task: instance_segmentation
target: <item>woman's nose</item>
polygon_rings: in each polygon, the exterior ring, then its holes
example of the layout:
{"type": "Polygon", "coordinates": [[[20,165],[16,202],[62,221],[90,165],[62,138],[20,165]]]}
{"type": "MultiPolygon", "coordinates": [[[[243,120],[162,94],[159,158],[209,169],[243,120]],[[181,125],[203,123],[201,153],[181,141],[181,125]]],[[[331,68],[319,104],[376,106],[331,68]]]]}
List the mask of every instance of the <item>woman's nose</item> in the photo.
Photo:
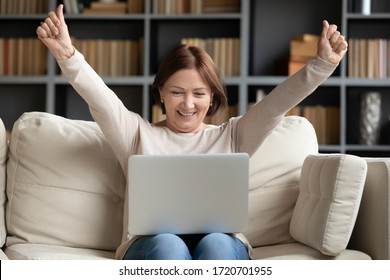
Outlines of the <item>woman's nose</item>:
{"type": "Polygon", "coordinates": [[[194,106],[194,102],[192,94],[185,94],[183,102],[184,107],[187,109],[192,109],[194,106]]]}

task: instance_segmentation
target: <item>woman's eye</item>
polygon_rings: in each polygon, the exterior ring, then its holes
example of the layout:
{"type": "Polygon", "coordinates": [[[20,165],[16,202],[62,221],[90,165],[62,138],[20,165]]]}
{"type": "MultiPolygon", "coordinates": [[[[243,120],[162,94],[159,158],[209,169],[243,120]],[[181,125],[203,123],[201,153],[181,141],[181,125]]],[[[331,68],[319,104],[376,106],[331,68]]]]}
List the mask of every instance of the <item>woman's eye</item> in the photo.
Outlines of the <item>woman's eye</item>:
{"type": "Polygon", "coordinates": [[[195,92],[195,95],[198,96],[203,96],[206,94],[202,92],[195,92]]]}
{"type": "Polygon", "coordinates": [[[172,90],[172,94],[175,95],[181,95],[182,93],[183,92],[173,91],[172,90]]]}

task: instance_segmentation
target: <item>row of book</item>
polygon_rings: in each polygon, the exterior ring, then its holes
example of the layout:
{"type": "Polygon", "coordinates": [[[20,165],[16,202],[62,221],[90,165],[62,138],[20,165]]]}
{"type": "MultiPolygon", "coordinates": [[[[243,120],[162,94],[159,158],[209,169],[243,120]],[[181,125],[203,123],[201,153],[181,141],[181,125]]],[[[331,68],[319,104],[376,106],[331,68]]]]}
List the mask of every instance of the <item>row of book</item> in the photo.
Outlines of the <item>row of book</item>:
{"type": "Polygon", "coordinates": [[[142,13],[144,12],[145,0],[138,0],[116,1],[111,2],[97,1],[91,1],[93,2],[78,0],[64,0],[65,12],[69,14],[109,14],[142,13]]]}
{"type": "Polygon", "coordinates": [[[0,0],[0,14],[3,15],[8,14],[6,15],[17,14],[34,14],[47,13],[48,11],[48,0],[0,0]]]}
{"type": "Polygon", "coordinates": [[[348,77],[355,78],[361,78],[382,79],[390,77],[390,39],[356,39],[352,38],[348,40],[349,47],[348,56],[348,77]]]}
{"type": "Polygon", "coordinates": [[[329,106],[315,105],[313,106],[299,106],[295,107],[289,111],[286,115],[293,115],[302,116],[309,120],[313,126],[315,130],[317,136],[317,140],[320,145],[330,145],[339,143],[340,133],[340,108],[335,106],[329,106]]]}
{"type": "Polygon", "coordinates": [[[0,38],[0,76],[11,76],[15,75],[19,76],[24,75],[42,75],[46,73],[47,65],[47,50],[43,43],[38,38],[0,38]]]}
{"type": "Polygon", "coordinates": [[[152,6],[152,10],[154,14],[184,14],[188,13],[192,14],[213,13],[240,13],[240,0],[182,0],[153,0],[152,6]]]}
{"type": "Polygon", "coordinates": [[[143,38],[136,40],[116,40],[94,39],[83,39],[71,38],[75,46],[84,56],[86,60],[95,70],[99,75],[106,76],[124,76],[141,75],[143,72],[143,49],[144,42],[143,38]]]}
{"type": "Polygon", "coordinates": [[[185,44],[199,47],[205,50],[211,57],[214,61],[217,66],[220,70],[222,75],[227,76],[238,76],[240,73],[240,38],[212,38],[208,39],[196,38],[183,38],[181,41],[182,44],[185,44]]]}

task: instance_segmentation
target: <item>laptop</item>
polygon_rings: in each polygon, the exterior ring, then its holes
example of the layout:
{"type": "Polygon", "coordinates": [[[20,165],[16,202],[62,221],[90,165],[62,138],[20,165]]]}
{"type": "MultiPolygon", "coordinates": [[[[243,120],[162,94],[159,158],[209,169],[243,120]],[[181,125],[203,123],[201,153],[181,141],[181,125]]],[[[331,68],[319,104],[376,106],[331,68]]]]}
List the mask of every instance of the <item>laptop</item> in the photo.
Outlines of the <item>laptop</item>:
{"type": "Polygon", "coordinates": [[[248,208],[249,156],[244,153],[234,153],[230,154],[202,154],[180,155],[138,155],[130,156],[128,162],[128,194],[129,210],[128,230],[131,235],[153,235],[161,233],[188,234],[203,234],[215,232],[231,233],[244,231],[248,223],[248,208]]]}

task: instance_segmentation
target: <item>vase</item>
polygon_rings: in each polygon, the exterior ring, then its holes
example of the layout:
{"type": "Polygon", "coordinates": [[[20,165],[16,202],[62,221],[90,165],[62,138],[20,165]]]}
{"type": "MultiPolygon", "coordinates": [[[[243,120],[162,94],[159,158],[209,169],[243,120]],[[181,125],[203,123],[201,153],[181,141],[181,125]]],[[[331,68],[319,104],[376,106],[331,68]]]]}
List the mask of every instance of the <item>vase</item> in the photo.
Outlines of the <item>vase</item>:
{"type": "Polygon", "coordinates": [[[380,136],[381,109],[381,94],[378,92],[367,92],[362,94],[361,99],[360,124],[360,144],[371,145],[378,144],[380,136]]]}
{"type": "Polygon", "coordinates": [[[370,15],[371,13],[371,0],[362,0],[362,14],[365,15],[370,15]]]}

